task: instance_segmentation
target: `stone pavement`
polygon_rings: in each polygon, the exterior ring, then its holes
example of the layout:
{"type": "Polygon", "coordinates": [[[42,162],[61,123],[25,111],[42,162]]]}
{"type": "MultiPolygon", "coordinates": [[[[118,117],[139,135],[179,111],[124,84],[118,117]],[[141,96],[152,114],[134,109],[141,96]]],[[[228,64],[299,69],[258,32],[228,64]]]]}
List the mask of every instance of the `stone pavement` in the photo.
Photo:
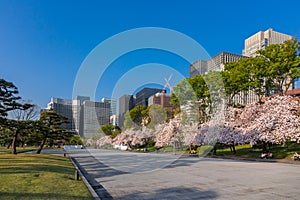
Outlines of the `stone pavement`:
{"type": "Polygon", "coordinates": [[[191,157],[182,157],[171,155],[164,155],[152,153],[138,153],[102,150],[76,150],[69,154],[81,168],[84,174],[101,199],[140,199],[226,199],[299,199],[300,195],[300,165],[264,162],[253,162],[215,159],[191,157]]]}

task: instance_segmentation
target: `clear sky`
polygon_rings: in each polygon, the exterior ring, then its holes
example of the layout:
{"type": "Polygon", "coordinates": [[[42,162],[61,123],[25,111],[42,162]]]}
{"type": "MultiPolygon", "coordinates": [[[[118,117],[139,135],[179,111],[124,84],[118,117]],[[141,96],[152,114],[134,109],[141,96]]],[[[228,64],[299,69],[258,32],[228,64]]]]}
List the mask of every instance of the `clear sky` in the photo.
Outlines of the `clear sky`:
{"type": "MultiPolygon", "coordinates": [[[[270,1],[254,0],[250,1],[194,0],[177,1],[173,0],[154,0],[148,1],[144,0],[116,1],[112,0],[106,1],[92,0],[88,1],[70,0],[17,0],[0,0],[0,77],[13,82],[19,89],[22,99],[30,99],[41,107],[45,107],[52,97],[72,99],[73,86],[77,72],[85,58],[99,43],[116,34],[130,29],[144,27],[161,27],[175,30],[185,34],[197,41],[212,56],[222,51],[226,51],[241,54],[244,39],[261,30],[266,30],[271,27],[276,31],[296,36],[300,36],[300,19],[299,15],[300,1],[296,0],[274,0],[270,1]]],[[[101,78],[96,95],[96,101],[111,95],[112,86],[127,72],[133,67],[147,63],[160,63],[178,69],[184,76],[188,76],[188,70],[189,62],[171,53],[149,49],[149,50],[131,52],[118,58],[106,71],[101,78]]]]}

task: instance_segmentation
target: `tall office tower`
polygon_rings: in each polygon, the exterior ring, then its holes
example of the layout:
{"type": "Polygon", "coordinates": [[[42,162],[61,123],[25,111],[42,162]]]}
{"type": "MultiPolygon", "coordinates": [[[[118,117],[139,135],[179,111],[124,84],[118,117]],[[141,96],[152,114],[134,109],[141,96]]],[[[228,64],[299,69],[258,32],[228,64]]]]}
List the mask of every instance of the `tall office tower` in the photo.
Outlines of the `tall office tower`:
{"type": "Polygon", "coordinates": [[[148,106],[148,98],[153,95],[157,93],[162,91],[162,89],[152,88],[143,88],[143,89],[136,93],[136,98],[135,105],[138,106],[136,105],[148,106]]]}
{"type": "Polygon", "coordinates": [[[87,101],[84,101],[81,107],[80,114],[81,112],[80,125],[80,132],[83,136],[88,138],[97,133],[100,126],[102,126],[106,124],[109,124],[110,118],[109,114],[110,110],[110,104],[108,103],[100,102],[96,102],[85,100],[87,101]]]}
{"type": "Polygon", "coordinates": [[[195,62],[190,65],[190,77],[195,77],[196,75],[203,74],[207,73],[207,61],[205,60],[199,60],[195,62]]]}
{"type": "MultiPolygon", "coordinates": [[[[78,133],[79,130],[77,129],[78,127],[78,121],[74,120],[74,118],[79,118],[78,114],[77,112],[74,116],[73,112],[73,100],[70,100],[58,98],[51,98],[51,102],[48,105],[48,107],[52,108],[56,113],[61,115],[67,118],[68,119],[68,123],[64,124],[62,124],[62,128],[78,133]]],[[[76,99],[74,102],[75,103],[76,103],[76,99]]]]}
{"type": "Polygon", "coordinates": [[[62,127],[75,133],[83,137],[89,137],[92,135],[97,133],[100,125],[101,126],[109,123],[109,119],[110,105],[109,103],[93,102],[89,100],[91,98],[82,96],[77,96],[74,100],[70,100],[58,98],[51,98],[51,102],[48,104],[48,108],[42,109],[41,108],[41,112],[44,112],[48,110],[53,109],[56,113],[64,116],[68,118],[68,123],[62,125],[62,127]]]}
{"type": "Polygon", "coordinates": [[[199,60],[190,65],[190,77],[193,77],[200,74],[204,74],[208,72],[209,71],[219,71],[224,70],[224,67],[226,63],[232,62],[236,62],[245,56],[227,52],[222,52],[220,53],[208,60],[199,60]]]}
{"type": "Polygon", "coordinates": [[[76,95],[75,100],[79,101],[79,104],[82,105],[84,101],[88,100],[89,102],[90,98],[91,97],[83,96],[77,96],[76,95]]]}
{"type": "Polygon", "coordinates": [[[259,32],[251,36],[245,40],[244,44],[244,48],[242,52],[243,55],[249,57],[253,57],[257,55],[256,52],[257,50],[264,49],[268,46],[272,44],[280,44],[287,40],[293,39],[292,38],[292,36],[282,33],[274,31],[272,30],[274,29],[270,28],[269,29],[263,32],[264,31],[259,31],[259,32]]]}
{"type": "Polygon", "coordinates": [[[110,116],[116,115],[116,99],[112,98],[103,98],[102,97],[101,102],[108,103],[110,104],[110,116]]]}
{"type": "Polygon", "coordinates": [[[133,108],[134,108],[135,104],[133,95],[128,95],[126,94],[122,96],[119,99],[119,114],[118,121],[119,121],[118,123],[119,127],[123,127],[124,120],[125,114],[125,113],[133,108]]]}
{"type": "Polygon", "coordinates": [[[73,119],[75,123],[75,126],[77,133],[81,135],[81,136],[85,136],[84,135],[81,131],[80,133],[80,119],[82,118],[80,114],[83,102],[85,101],[89,101],[90,99],[90,97],[82,96],[77,96],[76,96],[74,101],[73,99],[73,104],[72,108],[73,112],[73,119]]]}

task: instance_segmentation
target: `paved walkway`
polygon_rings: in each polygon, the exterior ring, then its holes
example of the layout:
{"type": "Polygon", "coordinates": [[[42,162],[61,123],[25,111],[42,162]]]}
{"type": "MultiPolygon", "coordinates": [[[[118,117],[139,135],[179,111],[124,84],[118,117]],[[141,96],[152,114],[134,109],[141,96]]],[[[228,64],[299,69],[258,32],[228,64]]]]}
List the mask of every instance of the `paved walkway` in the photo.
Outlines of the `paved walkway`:
{"type": "Polygon", "coordinates": [[[75,150],[70,155],[81,167],[87,179],[102,199],[125,199],[123,200],[140,199],[226,199],[299,199],[300,195],[300,165],[296,165],[279,163],[239,161],[215,159],[204,159],[188,157],[181,157],[170,155],[165,155],[145,153],[138,153],[111,151],[104,150],[75,150]]]}

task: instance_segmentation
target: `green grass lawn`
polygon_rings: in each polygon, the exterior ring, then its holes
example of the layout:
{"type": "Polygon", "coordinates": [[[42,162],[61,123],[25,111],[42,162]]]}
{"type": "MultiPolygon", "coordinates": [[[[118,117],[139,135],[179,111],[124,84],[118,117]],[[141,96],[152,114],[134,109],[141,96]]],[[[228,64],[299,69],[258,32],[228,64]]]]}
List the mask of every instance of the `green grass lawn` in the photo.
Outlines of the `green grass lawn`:
{"type": "MultiPolygon", "coordinates": [[[[19,153],[27,151],[35,151],[39,148],[37,147],[17,147],[17,153],[19,153]]],[[[11,148],[7,149],[6,147],[0,147],[0,155],[3,154],[9,154],[13,151],[12,150],[11,148]]]]}
{"type": "Polygon", "coordinates": [[[83,182],[74,180],[74,175],[75,169],[69,159],[70,158],[51,155],[25,154],[20,154],[16,155],[8,154],[6,149],[0,147],[0,199],[67,199],[92,199],[91,195],[83,182]]]}

